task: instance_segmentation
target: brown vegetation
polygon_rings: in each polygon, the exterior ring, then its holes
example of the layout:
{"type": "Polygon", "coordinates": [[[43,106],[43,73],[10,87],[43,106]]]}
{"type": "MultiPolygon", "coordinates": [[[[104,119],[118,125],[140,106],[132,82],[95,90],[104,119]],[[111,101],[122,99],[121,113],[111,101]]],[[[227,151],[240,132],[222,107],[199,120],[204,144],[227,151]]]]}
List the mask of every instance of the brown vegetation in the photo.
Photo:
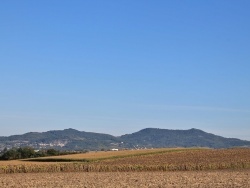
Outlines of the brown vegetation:
{"type": "MultiPolygon", "coordinates": [[[[104,158],[97,157],[90,162],[70,162],[66,163],[59,162],[47,163],[41,162],[16,161],[0,162],[0,173],[11,173],[34,172],[32,173],[41,172],[122,172],[145,171],[179,171],[206,170],[229,169],[250,169],[250,149],[232,149],[214,150],[210,149],[188,150],[179,150],[163,150],[153,153],[148,151],[145,153],[134,153],[132,155],[114,156],[113,153],[109,159],[106,155],[104,158]]],[[[100,152],[101,155],[104,152],[100,152]]]]}
{"type": "Polygon", "coordinates": [[[220,169],[243,168],[250,168],[250,149],[226,149],[214,150],[196,150],[182,151],[163,153],[151,155],[145,155],[125,158],[115,159],[100,161],[98,164],[105,166],[109,166],[110,168],[120,166],[126,167],[130,166],[140,168],[143,170],[147,170],[147,169],[168,171],[169,170],[203,170],[220,169]]]}
{"type": "Polygon", "coordinates": [[[209,149],[182,149],[169,149],[132,151],[110,152],[101,152],[68,156],[68,159],[89,159],[89,162],[41,162],[19,161],[0,161],[0,187],[86,187],[107,187],[111,188],[116,187],[244,187],[250,187],[250,149],[223,149],[219,150],[209,149]]]}
{"type": "Polygon", "coordinates": [[[66,159],[79,160],[83,159],[90,160],[103,159],[114,158],[123,157],[143,155],[153,154],[162,153],[174,151],[192,150],[196,150],[200,148],[160,148],[158,149],[152,149],[134,150],[129,150],[111,151],[98,151],[96,152],[94,151],[86,153],[74,154],[61,156],[45,157],[41,158],[44,159],[66,159]]]}
{"type": "Polygon", "coordinates": [[[150,188],[160,187],[158,188],[169,187],[190,187],[194,188],[199,187],[210,187],[225,188],[223,187],[231,188],[246,188],[250,187],[250,170],[237,170],[235,171],[223,170],[221,171],[209,171],[169,172],[114,172],[98,173],[94,172],[88,173],[79,173],[75,172],[67,173],[55,173],[11,174],[0,174],[0,187],[10,187],[14,188],[25,187],[30,188],[43,187],[50,188],[54,187],[71,188],[83,187],[94,188],[94,187],[105,188],[134,187],[150,188]]]}

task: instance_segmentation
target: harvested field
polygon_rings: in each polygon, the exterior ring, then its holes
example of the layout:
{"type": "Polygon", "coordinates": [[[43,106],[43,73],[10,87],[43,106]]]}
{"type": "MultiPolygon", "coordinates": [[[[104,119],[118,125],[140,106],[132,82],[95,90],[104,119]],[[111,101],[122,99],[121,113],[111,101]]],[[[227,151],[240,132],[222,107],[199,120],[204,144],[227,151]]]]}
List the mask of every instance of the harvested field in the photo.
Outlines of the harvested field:
{"type": "Polygon", "coordinates": [[[206,148],[160,148],[158,149],[153,149],[135,150],[131,150],[111,151],[103,151],[91,152],[78,154],[64,155],[60,156],[44,157],[38,159],[46,160],[44,161],[51,159],[68,159],[73,161],[82,160],[90,161],[102,159],[115,158],[119,158],[133,156],[144,155],[161,153],[177,151],[194,150],[202,150],[206,148]]]}
{"type": "Polygon", "coordinates": [[[224,170],[220,171],[204,171],[194,172],[196,171],[188,172],[119,172],[114,172],[98,173],[94,172],[88,173],[79,173],[75,172],[71,173],[47,173],[15,174],[0,174],[0,187],[13,187],[11,188],[30,187],[34,188],[43,187],[50,188],[55,187],[68,188],[83,187],[92,188],[96,187],[103,188],[135,187],[149,188],[152,187],[193,187],[191,188],[200,187],[215,187],[220,188],[224,187],[231,188],[229,187],[238,188],[246,188],[250,187],[250,170],[241,170],[233,171],[224,170]]]}
{"type": "Polygon", "coordinates": [[[172,152],[164,153],[148,155],[137,156],[124,158],[113,159],[101,161],[98,163],[104,166],[136,166],[143,168],[144,167],[152,167],[158,166],[160,171],[162,166],[162,170],[166,169],[171,170],[196,170],[217,169],[240,168],[250,168],[250,149],[221,149],[217,150],[195,150],[172,152]]]}
{"type": "Polygon", "coordinates": [[[154,171],[196,171],[207,170],[230,169],[250,169],[250,149],[225,149],[215,150],[211,149],[187,150],[171,150],[152,153],[151,152],[122,156],[114,156],[103,158],[96,158],[88,162],[55,162],[51,163],[47,162],[37,162],[21,161],[19,164],[18,161],[9,161],[0,163],[0,174],[9,173],[24,173],[61,172],[131,172],[154,171]]]}

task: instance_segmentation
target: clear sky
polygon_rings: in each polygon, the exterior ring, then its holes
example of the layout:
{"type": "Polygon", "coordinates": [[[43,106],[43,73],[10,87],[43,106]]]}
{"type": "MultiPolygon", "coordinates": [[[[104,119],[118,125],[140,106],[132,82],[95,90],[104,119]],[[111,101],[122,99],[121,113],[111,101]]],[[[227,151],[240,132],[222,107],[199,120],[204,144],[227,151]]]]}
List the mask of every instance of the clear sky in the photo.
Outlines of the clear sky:
{"type": "Polygon", "coordinates": [[[227,137],[233,137],[250,140],[250,0],[214,0],[204,1],[198,0],[182,1],[158,0],[154,1],[144,0],[98,0],[75,1],[49,0],[36,1],[30,0],[8,0],[0,2],[0,135],[5,136],[15,134],[22,134],[26,132],[57,130],[72,128],[82,131],[99,132],[120,135],[137,131],[149,127],[172,129],[186,129],[195,128],[227,137]]]}

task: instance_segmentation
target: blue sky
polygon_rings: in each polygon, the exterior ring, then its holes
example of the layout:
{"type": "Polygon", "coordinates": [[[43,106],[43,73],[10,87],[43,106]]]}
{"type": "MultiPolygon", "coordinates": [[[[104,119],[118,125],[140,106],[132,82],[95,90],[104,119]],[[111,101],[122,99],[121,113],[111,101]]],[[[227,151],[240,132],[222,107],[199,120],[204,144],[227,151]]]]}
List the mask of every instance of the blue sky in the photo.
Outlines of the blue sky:
{"type": "Polygon", "coordinates": [[[135,0],[117,1],[113,0],[103,1],[51,1],[47,0],[39,1],[1,1],[0,9],[0,135],[4,136],[32,131],[43,131],[73,128],[83,131],[100,132],[118,135],[129,133],[148,127],[153,127],[171,129],[184,129],[197,128],[209,132],[227,137],[234,137],[250,140],[250,19],[250,2],[246,0],[236,1],[232,0],[188,1],[157,1],[135,0]]]}

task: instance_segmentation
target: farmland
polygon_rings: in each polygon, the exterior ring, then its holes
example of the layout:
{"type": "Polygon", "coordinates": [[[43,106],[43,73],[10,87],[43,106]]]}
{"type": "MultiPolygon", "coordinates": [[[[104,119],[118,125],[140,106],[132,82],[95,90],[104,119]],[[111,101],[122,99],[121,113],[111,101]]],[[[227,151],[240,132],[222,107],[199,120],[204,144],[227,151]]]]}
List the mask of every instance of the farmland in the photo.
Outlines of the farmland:
{"type": "MultiPolygon", "coordinates": [[[[161,148],[159,149],[151,149],[135,150],[131,150],[111,151],[104,151],[92,152],[77,154],[68,155],[60,156],[44,157],[32,159],[28,160],[31,161],[38,161],[42,162],[51,161],[61,161],[76,162],[87,161],[87,162],[103,160],[110,159],[123,158],[140,156],[151,155],[159,154],[163,153],[172,152],[196,150],[200,150],[202,149],[200,148],[161,148]]],[[[205,149],[203,148],[202,148],[203,151],[205,149]]]]}
{"type": "Polygon", "coordinates": [[[188,187],[250,187],[250,149],[212,149],[192,148],[190,149],[178,148],[172,149],[136,150],[130,150],[114,152],[91,152],[84,154],[78,154],[53,157],[39,158],[43,160],[34,161],[24,160],[4,161],[0,161],[0,187],[83,187],[83,185],[87,187],[179,187],[183,186],[188,187]],[[65,162],[56,162],[56,160],[61,161],[65,162]]]}
{"type": "Polygon", "coordinates": [[[206,149],[194,148],[190,149],[176,148],[174,149],[139,150],[130,151],[110,152],[92,152],[84,154],[79,154],[54,157],[50,157],[26,160],[2,161],[0,163],[0,173],[45,172],[122,172],[145,171],[194,171],[209,170],[232,169],[250,169],[250,149],[222,149],[218,150],[212,149],[206,149]]]}
{"type": "Polygon", "coordinates": [[[100,161],[99,163],[103,165],[109,166],[109,167],[122,165],[123,166],[136,166],[139,168],[144,169],[161,170],[165,171],[172,170],[206,170],[219,169],[250,168],[250,149],[232,149],[210,150],[206,150],[184,150],[173,152],[161,153],[149,155],[143,155],[132,157],[100,161]]]}
{"type": "Polygon", "coordinates": [[[29,188],[42,187],[50,188],[55,187],[61,187],[65,188],[74,187],[84,187],[91,188],[98,187],[102,188],[133,187],[141,187],[145,188],[150,187],[197,187],[228,187],[228,188],[232,187],[236,188],[237,187],[246,188],[250,187],[250,172],[245,170],[235,171],[206,171],[194,172],[196,171],[188,172],[116,172],[107,172],[105,173],[101,172],[81,173],[77,172],[65,173],[52,173],[10,174],[0,174],[0,187],[25,187],[29,188]]]}

